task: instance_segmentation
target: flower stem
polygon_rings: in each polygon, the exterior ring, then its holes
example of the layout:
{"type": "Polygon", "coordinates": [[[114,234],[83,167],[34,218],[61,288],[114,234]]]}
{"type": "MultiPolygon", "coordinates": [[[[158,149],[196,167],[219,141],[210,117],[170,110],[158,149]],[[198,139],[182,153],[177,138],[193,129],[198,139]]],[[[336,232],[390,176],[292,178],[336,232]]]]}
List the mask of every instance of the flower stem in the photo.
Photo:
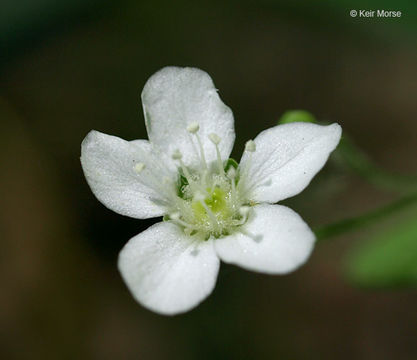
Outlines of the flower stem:
{"type": "Polygon", "coordinates": [[[337,160],[337,157],[352,170],[371,184],[383,189],[398,191],[403,193],[410,190],[415,191],[417,188],[417,176],[413,175],[406,175],[391,173],[379,167],[374,163],[370,159],[360,148],[356,146],[349,136],[343,135],[335,154],[337,160]]]}
{"type": "Polygon", "coordinates": [[[317,241],[321,241],[331,237],[339,235],[362,227],[370,224],[388,216],[400,210],[402,210],[410,206],[417,204],[417,191],[399,200],[395,201],[388,205],[356,217],[349,218],[316,228],[314,231],[316,235],[317,241]]]}

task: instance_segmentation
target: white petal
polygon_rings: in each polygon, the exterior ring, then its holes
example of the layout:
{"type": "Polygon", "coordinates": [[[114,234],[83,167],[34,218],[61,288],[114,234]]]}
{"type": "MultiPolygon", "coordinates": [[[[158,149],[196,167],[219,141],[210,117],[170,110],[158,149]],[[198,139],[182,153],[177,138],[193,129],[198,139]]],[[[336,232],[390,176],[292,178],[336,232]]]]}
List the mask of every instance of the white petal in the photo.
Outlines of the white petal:
{"type": "Polygon", "coordinates": [[[221,137],[219,148],[222,159],[227,159],[232,149],[235,137],[233,115],[230,109],[222,102],[210,77],[206,72],[195,68],[166,67],[153,75],[146,83],[142,93],[142,100],[147,131],[151,143],[158,146],[165,152],[170,155],[177,149],[183,154],[183,160],[186,165],[196,165],[199,161],[198,144],[195,137],[186,130],[188,126],[197,123],[199,127],[198,136],[200,137],[207,161],[210,162],[216,159],[215,145],[208,139],[209,134],[214,133],[221,137]]]}
{"type": "Polygon", "coordinates": [[[319,170],[323,167],[332,151],[336,148],[341,136],[341,127],[337,124],[326,126],[300,122],[276,126],[260,133],[255,139],[256,151],[252,152],[245,152],[240,163],[242,176],[241,187],[247,192],[247,196],[254,201],[274,203],[297,194],[304,189],[319,170]]]}
{"type": "Polygon", "coordinates": [[[100,202],[110,209],[120,214],[137,218],[147,218],[165,215],[165,206],[168,201],[170,187],[161,185],[161,179],[174,177],[161,158],[154,153],[149,142],[145,140],[138,140],[129,142],[114,136],[107,135],[96,131],[91,131],[82,142],[81,151],[81,161],[85,176],[93,192],[100,202]],[[140,166],[144,168],[139,172],[140,166]]]}
{"type": "Polygon", "coordinates": [[[214,250],[212,240],[202,241],[185,235],[179,227],[171,223],[165,222],[156,224],[130,240],[120,252],[118,266],[124,280],[135,299],[145,307],[161,314],[171,315],[187,311],[196,306],[212,292],[216,282],[220,262],[214,250]]]}
{"type": "Polygon", "coordinates": [[[294,270],[300,266],[306,261],[310,254],[314,245],[315,237],[311,230],[298,214],[289,208],[279,205],[273,205],[263,204],[254,207],[249,219],[247,223],[243,226],[243,230],[246,234],[238,232],[227,237],[215,240],[215,249],[220,258],[225,262],[235,264],[247,269],[259,272],[274,274],[283,274],[294,270]]]}

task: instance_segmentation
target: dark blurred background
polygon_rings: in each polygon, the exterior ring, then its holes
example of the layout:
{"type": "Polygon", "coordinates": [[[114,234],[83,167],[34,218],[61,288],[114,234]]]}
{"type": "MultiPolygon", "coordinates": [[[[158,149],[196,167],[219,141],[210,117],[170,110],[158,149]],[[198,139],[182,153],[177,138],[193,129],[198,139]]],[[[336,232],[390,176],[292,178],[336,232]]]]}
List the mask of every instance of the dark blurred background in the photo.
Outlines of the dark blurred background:
{"type": "MultiPolygon", "coordinates": [[[[144,221],[123,217],[108,210],[95,199],[84,178],[79,161],[81,141],[91,128],[127,139],[146,138],[139,95],[145,82],[155,71],[167,65],[194,66],[210,73],[224,102],[234,110],[237,141],[233,154],[238,160],[245,141],[276,122],[285,110],[302,108],[312,112],[320,120],[340,123],[347,134],[381,166],[393,172],[416,173],[417,3],[409,1],[356,1],[324,2],[263,0],[259,1],[157,1],[3,0],[0,6],[0,117],[1,121],[0,230],[0,359],[417,359],[417,291],[407,288],[364,289],[347,281],[343,275],[343,262],[351,246],[391,227],[407,213],[318,244],[309,262],[295,273],[282,277],[256,274],[223,264],[215,291],[205,302],[189,313],[171,318],[157,315],[134,303],[116,268],[117,254],[127,240],[160,219],[144,221]],[[361,19],[348,16],[351,9],[402,10],[401,19],[361,19]]],[[[378,190],[351,172],[340,169],[333,158],[304,193],[287,202],[313,227],[362,213],[395,200],[397,193],[378,190]]]]}

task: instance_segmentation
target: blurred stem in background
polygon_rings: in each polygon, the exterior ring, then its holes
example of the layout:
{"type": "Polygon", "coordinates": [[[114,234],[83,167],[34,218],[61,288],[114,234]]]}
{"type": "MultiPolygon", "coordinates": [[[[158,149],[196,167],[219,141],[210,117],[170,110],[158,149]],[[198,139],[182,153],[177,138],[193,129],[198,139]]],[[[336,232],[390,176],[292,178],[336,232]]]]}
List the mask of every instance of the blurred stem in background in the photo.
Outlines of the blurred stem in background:
{"type": "MultiPolygon", "coordinates": [[[[356,217],[349,218],[316,228],[315,232],[318,240],[322,240],[354,230],[370,224],[400,211],[417,203],[417,176],[397,174],[391,173],[379,167],[358,147],[354,143],[345,132],[333,156],[337,163],[355,173],[371,184],[383,190],[395,191],[401,193],[413,191],[412,193],[405,196],[401,199],[381,208],[369,212],[356,217]]],[[[308,122],[319,123],[311,113],[303,110],[292,110],[283,114],[277,124],[282,124],[296,122],[308,122]]]]}
{"type": "Polygon", "coordinates": [[[416,192],[384,207],[382,207],[359,216],[346,219],[333,223],[319,227],[314,230],[318,241],[319,241],[351,231],[371,224],[386,217],[417,204],[417,192],[416,192]]]}
{"type": "Polygon", "coordinates": [[[391,173],[379,167],[371,161],[367,155],[359,148],[353,142],[348,135],[344,134],[336,151],[337,155],[344,164],[354,172],[373,185],[382,189],[383,190],[390,190],[403,193],[409,191],[413,191],[417,190],[417,176],[397,174],[391,173]]]}
{"type": "MultiPolygon", "coordinates": [[[[368,241],[362,241],[358,244],[347,254],[344,264],[344,274],[354,285],[375,288],[394,288],[407,286],[415,287],[417,283],[417,176],[393,174],[377,166],[347,135],[345,133],[333,155],[335,164],[353,172],[374,186],[384,190],[394,191],[403,194],[402,198],[391,203],[358,216],[345,219],[316,228],[315,232],[318,242],[364,227],[393,216],[401,213],[400,223],[386,230],[379,231],[368,241]],[[410,210],[405,214],[406,209],[410,210]]],[[[286,112],[279,120],[279,124],[295,122],[317,122],[313,115],[305,111],[297,110],[286,112]]]]}

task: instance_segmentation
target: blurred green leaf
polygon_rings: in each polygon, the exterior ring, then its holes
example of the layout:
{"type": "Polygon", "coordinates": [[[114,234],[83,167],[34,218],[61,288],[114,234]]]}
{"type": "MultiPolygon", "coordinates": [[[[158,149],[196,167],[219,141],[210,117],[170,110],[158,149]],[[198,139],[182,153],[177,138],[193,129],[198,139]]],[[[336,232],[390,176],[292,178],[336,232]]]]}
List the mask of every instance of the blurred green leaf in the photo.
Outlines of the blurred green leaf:
{"type": "Polygon", "coordinates": [[[350,281],[357,285],[367,287],[384,287],[413,286],[417,286],[417,212],[414,212],[414,216],[391,229],[383,232],[375,236],[373,240],[356,248],[347,259],[346,275],[350,281]]]}
{"type": "Polygon", "coordinates": [[[315,117],[310,112],[303,110],[291,110],[286,112],[282,115],[278,121],[278,124],[283,124],[297,122],[306,122],[315,123],[317,122],[315,117]]]}

